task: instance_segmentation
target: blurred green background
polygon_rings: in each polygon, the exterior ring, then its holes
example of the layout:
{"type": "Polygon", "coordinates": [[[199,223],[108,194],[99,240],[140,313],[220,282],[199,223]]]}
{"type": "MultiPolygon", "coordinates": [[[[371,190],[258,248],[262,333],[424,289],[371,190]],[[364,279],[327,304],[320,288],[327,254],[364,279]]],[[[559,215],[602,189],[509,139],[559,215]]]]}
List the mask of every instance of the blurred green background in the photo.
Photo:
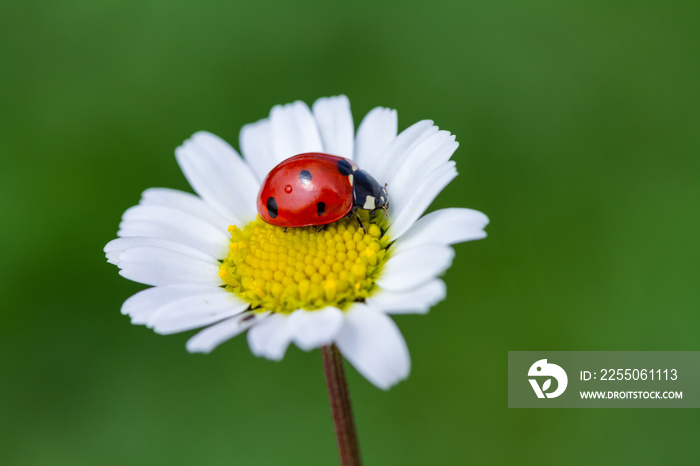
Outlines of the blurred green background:
{"type": "Polygon", "coordinates": [[[1,2],[0,20],[0,463],[10,465],[334,465],[337,453],[319,352],[305,353],[292,347],[281,364],[255,358],[240,336],[207,356],[188,354],[183,346],[189,335],[159,336],[119,314],[122,301],[143,287],[123,279],[105,260],[101,248],[116,235],[120,215],[149,187],[162,186],[190,190],[173,157],[175,147],[197,130],[208,129],[237,146],[240,126],[264,117],[275,104],[345,93],[350,97],[356,124],[375,105],[397,108],[400,130],[425,117],[456,134],[461,145],[455,156],[460,174],[432,207],[471,206],[492,218],[487,240],[456,246],[457,258],[446,276],[449,297],[426,316],[396,317],[413,356],[410,379],[384,393],[348,369],[363,457],[367,465],[550,464],[699,464],[700,411],[691,409],[519,410],[507,409],[507,350],[700,350],[700,246],[700,35],[698,2],[354,2],[1,2]]]}

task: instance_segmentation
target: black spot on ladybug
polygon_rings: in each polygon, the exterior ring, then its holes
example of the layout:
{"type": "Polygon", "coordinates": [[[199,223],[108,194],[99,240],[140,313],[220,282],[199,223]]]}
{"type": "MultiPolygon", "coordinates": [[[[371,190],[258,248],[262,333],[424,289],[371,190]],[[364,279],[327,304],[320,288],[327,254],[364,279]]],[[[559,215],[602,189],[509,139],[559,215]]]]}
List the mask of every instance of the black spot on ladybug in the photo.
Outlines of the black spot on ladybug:
{"type": "Polygon", "coordinates": [[[266,206],[269,214],[271,218],[276,218],[278,214],[278,207],[276,201],[274,197],[270,197],[267,199],[266,206]]]}
{"type": "Polygon", "coordinates": [[[351,164],[346,160],[341,160],[337,162],[338,169],[340,173],[344,176],[352,175],[353,171],[351,164]]]}
{"type": "Polygon", "coordinates": [[[309,171],[303,169],[300,173],[299,177],[300,181],[303,185],[308,185],[311,181],[312,177],[309,171]]]}
{"type": "Polygon", "coordinates": [[[324,202],[318,202],[317,204],[317,208],[318,216],[322,216],[325,211],[325,207],[326,207],[324,202]]]}

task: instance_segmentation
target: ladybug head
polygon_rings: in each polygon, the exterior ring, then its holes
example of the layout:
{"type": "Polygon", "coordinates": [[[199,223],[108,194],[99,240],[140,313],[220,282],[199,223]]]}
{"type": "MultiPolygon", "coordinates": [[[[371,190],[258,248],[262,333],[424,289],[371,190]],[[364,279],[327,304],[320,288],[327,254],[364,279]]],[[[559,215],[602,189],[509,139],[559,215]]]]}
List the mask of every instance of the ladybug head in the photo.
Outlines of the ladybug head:
{"type": "Polygon", "coordinates": [[[389,199],[386,187],[386,183],[383,187],[371,175],[362,169],[357,169],[353,175],[353,190],[355,207],[373,212],[381,208],[386,214],[389,206],[389,199]]]}
{"type": "Polygon", "coordinates": [[[389,200],[386,183],[380,190],[380,194],[376,197],[375,204],[377,209],[381,208],[384,212],[386,217],[388,217],[387,211],[389,207],[389,200]]]}

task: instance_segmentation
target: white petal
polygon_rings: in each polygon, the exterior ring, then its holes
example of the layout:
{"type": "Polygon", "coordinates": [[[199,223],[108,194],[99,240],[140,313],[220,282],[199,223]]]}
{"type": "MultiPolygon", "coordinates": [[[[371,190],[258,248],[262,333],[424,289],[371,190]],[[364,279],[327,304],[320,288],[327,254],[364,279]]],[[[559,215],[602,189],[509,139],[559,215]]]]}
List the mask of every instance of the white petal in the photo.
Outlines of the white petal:
{"type": "Polygon", "coordinates": [[[116,259],[121,252],[133,247],[151,247],[160,248],[190,256],[194,258],[214,264],[218,263],[214,257],[203,252],[188,246],[161,239],[140,237],[130,237],[128,238],[118,238],[109,242],[105,247],[104,251],[109,259],[111,255],[115,260],[107,260],[109,262],[117,265],[116,259]]]}
{"type": "Polygon", "coordinates": [[[182,284],[177,285],[159,286],[145,289],[133,295],[125,301],[121,309],[122,314],[130,316],[132,324],[146,324],[153,315],[162,307],[189,296],[204,294],[221,291],[226,293],[226,291],[218,287],[202,285],[182,284]]]}
{"type": "Polygon", "coordinates": [[[323,152],[323,147],[316,123],[307,105],[301,101],[297,101],[283,106],[277,105],[271,110],[270,117],[272,132],[272,147],[277,163],[291,156],[308,152],[323,152]]]}
{"type": "Polygon", "coordinates": [[[218,288],[211,292],[195,294],[174,300],[159,308],[148,320],[147,325],[159,334],[168,334],[181,332],[209,325],[243,312],[248,308],[249,304],[223,288],[218,288]]]}
{"type": "Polygon", "coordinates": [[[403,251],[427,243],[435,243],[445,245],[449,245],[462,242],[481,239],[487,237],[484,228],[489,222],[488,217],[479,211],[463,208],[447,208],[432,212],[420,218],[396,243],[396,251],[403,251]]]}
{"type": "Polygon", "coordinates": [[[292,313],[289,317],[288,323],[293,341],[300,349],[307,351],[331,343],[343,325],[343,313],[340,309],[333,307],[326,307],[326,308],[312,311],[298,310],[292,313]]]}
{"type": "Polygon", "coordinates": [[[358,129],[355,144],[355,154],[354,158],[360,167],[371,173],[374,165],[379,156],[394,139],[397,134],[398,123],[396,110],[380,107],[376,107],[367,114],[361,123],[358,129]]]}
{"type": "Polygon", "coordinates": [[[367,305],[373,308],[392,314],[410,314],[408,313],[422,314],[427,313],[430,308],[445,298],[446,294],[446,287],[443,281],[438,278],[416,288],[398,292],[386,290],[380,290],[366,300],[367,305]]]}
{"type": "Polygon", "coordinates": [[[210,223],[223,231],[227,231],[227,227],[230,225],[229,221],[200,198],[192,194],[172,189],[164,188],[150,188],[143,192],[140,204],[145,205],[160,205],[175,208],[196,216],[210,223]]]}
{"type": "Polygon", "coordinates": [[[273,360],[281,360],[283,357],[292,338],[290,326],[288,324],[289,317],[283,314],[275,313],[263,320],[249,331],[248,336],[248,342],[253,354],[273,360]]]}
{"type": "Polygon", "coordinates": [[[399,330],[393,321],[382,312],[374,310],[362,305],[357,305],[345,313],[345,322],[336,340],[336,344],[343,355],[358,371],[372,383],[378,387],[385,390],[407,377],[410,371],[410,358],[407,346],[399,330]]]}
{"type": "Polygon", "coordinates": [[[366,170],[370,172],[374,178],[382,184],[387,183],[393,174],[404,162],[413,149],[425,139],[432,134],[437,132],[438,128],[429,120],[424,120],[416,123],[399,134],[384,151],[381,152],[372,168],[366,170]]]}
{"type": "Polygon", "coordinates": [[[395,255],[388,259],[380,276],[376,282],[379,287],[392,291],[402,291],[409,290],[432,280],[447,269],[450,266],[455,253],[450,247],[433,244],[426,244],[395,255]]]}
{"type": "Polygon", "coordinates": [[[251,167],[256,175],[260,185],[271,169],[279,163],[275,157],[272,147],[272,127],[269,119],[264,119],[257,122],[243,126],[240,133],[240,140],[241,150],[246,161],[251,167]]]}
{"type": "Polygon", "coordinates": [[[141,283],[155,286],[186,283],[218,286],[224,284],[218,275],[219,264],[216,260],[197,250],[180,244],[159,239],[135,237],[115,239],[104,248],[109,260],[121,269],[119,273],[126,278],[141,283]]]}
{"type": "Polygon", "coordinates": [[[105,255],[107,259],[107,262],[116,265],[119,252],[109,251],[105,251],[105,255]]]}
{"type": "Polygon", "coordinates": [[[390,215],[393,220],[387,234],[393,241],[399,238],[410,228],[423,213],[437,196],[457,175],[454,161],[449,161],[439,167],[427,176],[421,185],[417,186],[412,195],[402,205],[390,207],[390,215]]]}
{"type": "Polygon", "coordinates": [[[351,159],[353,158],[354,142],[354,125],[350,108],[350,103],[346,96],[342,95],[341,96],[318,99],[312,106],[313,114],[316,120],[322,141],[323,145],[323,152],[351,159]]]}
{"type": "Polygon", "coordinates": [[[414,191],[430,173],[448,161],[458,146],[454,136],[446,131],[439,131],[428,136],[411,150],[404,162],[397,166],[395,170],[389,174],[389,178],[383,181],[388,184],[387,190],[390,194],[391,202],[397,205],[403,205],[414,191]]]}
{"type": "Polygon", "coordinates": [[[249,167],[229,144],[212,134],[205,132],[198,132],[176,149],[176,157],[183,172],[195,191],[209,204],[226,217],[233,224],[241,225],[241,223],[254,220],[257,212],[256,199],[259,188],[259,184],[249,167]]]}
{"type": "Polygon", "coordinates": [[[186,347],[189,352],[209,353],[220,344],[236,336],[260,321],[266,317],[268,313],[252,314],[246,313],[228,319],[207,328],[198,333],[188,340],[186,347]]]}
{"type": "Polygon", "coordinates": [[[219,229],[207,221],[187,212],[171,207],[150,204],[133,206],[125,212],[117,235],[121,237],[148,237],[164,239],[186,245],[204,252],[211,256],[220,258],[225,257],[228,252],[229,236],[225,233],[226,229],[219,229]]]}

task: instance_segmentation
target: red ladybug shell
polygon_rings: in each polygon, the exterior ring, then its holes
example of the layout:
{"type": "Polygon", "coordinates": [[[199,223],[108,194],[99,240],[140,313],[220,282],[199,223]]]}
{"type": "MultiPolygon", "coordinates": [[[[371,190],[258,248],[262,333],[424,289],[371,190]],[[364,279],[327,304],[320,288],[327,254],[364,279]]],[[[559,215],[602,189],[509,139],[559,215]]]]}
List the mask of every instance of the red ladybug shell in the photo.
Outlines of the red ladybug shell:
{"type": "Polygon", "coordinates": [[[272,169],[263,182],[257,201],[257,209],[260,216],[267,223],[283,227],[299,227],[328,224],[344,217],[351,211],[353,204],[353,181],[352,172],[348,173],[348,169],[357,170],[358,166],[348,159],[321,153],[305,153],[288,158],[272,169]]]}

